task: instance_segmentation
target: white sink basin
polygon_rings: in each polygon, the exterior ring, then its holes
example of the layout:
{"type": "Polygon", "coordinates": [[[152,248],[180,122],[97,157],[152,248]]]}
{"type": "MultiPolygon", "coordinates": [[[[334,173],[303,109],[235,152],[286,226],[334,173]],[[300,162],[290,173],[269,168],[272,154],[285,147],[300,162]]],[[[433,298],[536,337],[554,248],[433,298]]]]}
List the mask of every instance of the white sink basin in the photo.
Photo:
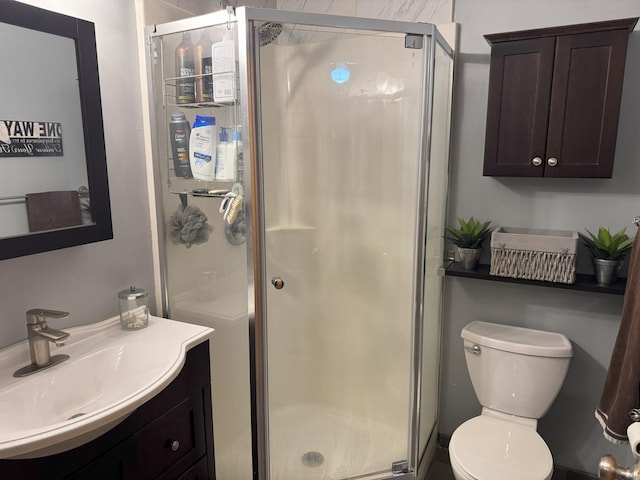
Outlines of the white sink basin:
{"type": "Polygon", "coordinates": [[[66,329],[71,335],[65,346],[57,348],[51,343],[51,354],[69,354],[69,360],[26,377],[14,378],[12,372],[30,363],[29,348],[26,340],[0,350],[0,459],[15,458],[34,458],[66,451],[96,438],[122,421],[137,408],[161,391],[178,375],[184,364],[186,351],[211,336],[213,329],[151,316],[147,328],[137,331],[122,331],[118,316],[99,323],[66,329]]]}

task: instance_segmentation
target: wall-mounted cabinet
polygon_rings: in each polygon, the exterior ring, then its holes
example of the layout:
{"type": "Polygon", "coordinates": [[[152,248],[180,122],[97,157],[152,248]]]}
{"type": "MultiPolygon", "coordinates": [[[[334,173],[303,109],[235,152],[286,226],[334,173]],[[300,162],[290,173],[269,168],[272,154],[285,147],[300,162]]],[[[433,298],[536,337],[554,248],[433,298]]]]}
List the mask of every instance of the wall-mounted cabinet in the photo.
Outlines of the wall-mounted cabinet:
{"type": "Polygon", "coordinates": [[[575,177],[608,178],[612,175],[628,37],[639,18],[627,19],[507,33],[484,35],[491,46],[491,55],[484,167],[484,176],[575,177]]]}

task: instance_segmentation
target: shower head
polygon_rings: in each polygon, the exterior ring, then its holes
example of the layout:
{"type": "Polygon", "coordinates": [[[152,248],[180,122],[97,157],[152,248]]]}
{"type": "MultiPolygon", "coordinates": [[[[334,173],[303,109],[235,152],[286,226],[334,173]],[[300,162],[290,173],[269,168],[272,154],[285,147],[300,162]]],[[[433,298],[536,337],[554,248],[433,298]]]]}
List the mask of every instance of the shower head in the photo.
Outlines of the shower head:
{"type": "Polygon", "coordinates": [[[267,22],[258,28],[259,33],[260,47],[262,47],[271,44],[281,33],[283,29],[283,25],[281,23],[271,22],[267,22]]]}

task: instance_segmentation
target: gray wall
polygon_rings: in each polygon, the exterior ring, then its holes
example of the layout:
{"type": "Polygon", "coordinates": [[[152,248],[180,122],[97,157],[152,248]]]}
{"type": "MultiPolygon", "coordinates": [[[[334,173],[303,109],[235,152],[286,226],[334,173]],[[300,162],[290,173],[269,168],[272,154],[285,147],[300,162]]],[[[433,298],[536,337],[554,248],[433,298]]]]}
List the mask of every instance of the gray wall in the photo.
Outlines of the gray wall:
{"type": "Polygon", "coordinates": [[[114,234],[112,240],[19,258],[2,261],[0,265],[0,347],[26,338],[25,310],[40,307],[71,311],[71,316],[64,320],[50,322],[52,326],[61,328],[98,321],[118,314],[117,292],[133,283],[153,293],[153,274],[150,227],[141,125],[142,120],[139,88],[134,3],[129,0],[111,0],[107,2],[87,2],[83,0],[31,0],[26,3],[95,22],[98,56],[114,234]]]}
{"type": "MultiPolygon", "coordinates": [[[[633,0],[606,2],[598,0],[484,0],[457,0],[454,21],[460,24],[460,51],[456,74],[453,150],[449,212],[449,221],[453,224],[456,216],[492,218],[494,225],[575,230],[582,231],[604,225],[616,230],[626,226],[630,232],[636,232],[631,220],[640,213],[640,138],[637,134],[640,99],[637,87],[640,81],[640,30],[631,33],[613,179],[527,179],[482,177],[482,168],[490,50],[482,34],[576,23],[640,16],[640,2],[633,0]]],[[[574,469],[595,473],[599,456],[612,451],[622,464],[632,462],[628,448],[615,446],[604,439],[593,414],[600,396],[612,348],[618,330],[623,298],[619,296],[515,285],[448,277],[446,281],[441,398],[440,432],[449,436],[459,424],[481,412],[465,367],[460,331],[468,321],[481,320],[563,332],[573,343],[574,355],[565,384],[552,408],[539,424],[539,431],[551,448],[556,463],[574,469]]],[[[578,270],[588,272],[591,266],[581,260],[578,270]]]]}
{"type": "MultiPolygon", "coordinates": [[[[640,215],[640,138],[637,134],[637,116],[640,109],[640,95],[633,90],[640,82],[640,31],[631,35],[614,178],[608,180],[506,179],[481,177],[487,90],[489,48],[481,35],[487,33],[640,15],[640,3],[636,0],[605,2],[598,0],[528,0],[457,0],[454,19],[461,24],[461,53],[458,64],[451,185],[450,220],[457,215],[491,217],[496,225],[583,230],[605,224],[613,228],[630,227],[633,216],[640,215]]],[[[97,39],[114,230],[114,240],[4,261],[0,265],[0,347],[25,338],[24,313],[28,308],[41,307],[69,310],[72,316],[55,324],[61,328],[97,321],[117,314],[116,292],[132,283],[153,291],[151,242],[138,89],[134,4],[129,0],[90,3],[82,0],[32,0],[25,2],[96,22],[97,39]]],[[[632,462],[626,449],[605,442],[593,417],[619,323],[622,297],[450,278],[446,279],[440,432],[448,435],[463,421],[479,413],[480,407],[473,394],[464,363],[459,332],[467,322],[477,319],[555,330],[566,334],[573,342],[575,354],[565,385],[549,414],[540,422],[540,431],[552,449],[557,464],[594,472],[600,455],[612,451],[623,464],[632,462]]]]}

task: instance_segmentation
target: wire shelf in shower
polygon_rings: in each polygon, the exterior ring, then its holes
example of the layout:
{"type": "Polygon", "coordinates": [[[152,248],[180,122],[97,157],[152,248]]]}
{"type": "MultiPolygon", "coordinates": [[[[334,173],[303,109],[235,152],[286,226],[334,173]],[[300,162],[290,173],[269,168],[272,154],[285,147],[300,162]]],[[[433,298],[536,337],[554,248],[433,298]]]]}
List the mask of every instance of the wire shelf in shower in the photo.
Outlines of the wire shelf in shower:
{"type": "Polygon", "coordinates": [[[165,103],[168,106],[191,109],[212,108],[221,108],[233,106],[236,102],[197,101],[186,103],[178,103],[176,100],[176,93],[178,82],[182,82],[192,79],[193,83],[200,79],[207,77],[213,77],[214,83],[216,77],[224,78],[230,74],[234,74],[234,87],[236,91],[235,98],[238,98],[238,78],[233,71],[193,75],[180,77],[166,77],[163,81],[163,87],[165,103]]]}

